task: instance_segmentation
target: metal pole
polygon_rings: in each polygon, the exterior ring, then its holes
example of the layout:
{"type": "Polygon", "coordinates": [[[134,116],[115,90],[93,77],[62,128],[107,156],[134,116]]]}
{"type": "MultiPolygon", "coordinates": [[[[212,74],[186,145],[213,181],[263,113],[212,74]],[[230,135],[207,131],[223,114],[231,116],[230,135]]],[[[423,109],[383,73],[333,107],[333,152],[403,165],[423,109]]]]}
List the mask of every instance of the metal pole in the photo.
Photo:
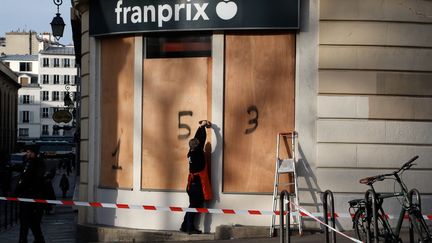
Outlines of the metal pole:
{"type": "MultiPolygon", "coordinates": [[[[409,207],[412,207],[413,205],[412,201],[413,195],[414,193],[416,196],[417,202],[417,206],[420,212],[421,212],[421,200],[420,193],[417,189],[413,188],[415,189],[411,189],[408,194],[409,203],[409,207]]],[[[413,243],[414,243],[414,227],[410,216],[409,219],[409,223],[410,221],[409,228],[409,232],[410,242],[413,243]]]]}
{"type": "Polygon", "coordinates": [[[370,229],[370,225],[371,221],[370,218],[370,214],[368,205],[370,205],[369,202],[369,196],[371,196],[372,202],[372,217],[374,221],[374,243],[378,243],[378,222],[376,194],[374,190],[370,189],[366,192],[365,196],[366,206],[367,230],[367,242],[371,242],[370,229]]]}
{"type": "Polygon", "coordinates": [[[6,201],[5,204],[5,229],[7,229],[8,225],[8,210],[7,209],[8,201],[6,201]]]}
{"type": "Polygon", "coordinates": [[[2,222],[3,214],[1,210],[2,204],[3,206],[3,201],[1,201],[0,204],[0,230],[1,232],[2,222]]]}
{"type": "MultiPolygon", "coordinates": [[[[324,221],[328,226],[328,198],[330,197],[330,216],[332,223],[331,225],[334,229],[335,227],[335,217],[334,202],[334,198],[333,194],[330,190],[326,190],[323,195],[323,215],[324,221]]],[[[328,227],[325,227],[326,243],[328,243],[330,242],[329,238],[329,231],[328,227]]],[[[332,231],[332,242],[335,243],[336,243],[336,232],[334,231],[332,231]]]]}
{"type": "Polygon", "coordinates": [[[283,190],[280,194],[280,208],[279,212],[280,214],[280,243],[284,243],[285,239],[285,232],[287,236],[287,243],[290,243],[290,209],[289,194],[287,190],[283,190]],[[284,198],[286,197],[288,201],[287,205],[287,209],[286,216],[284,212],[284,198]],[[284,224],[284,215],[285,215],[287,223],[286,229],[285,231],[284,224]]]}

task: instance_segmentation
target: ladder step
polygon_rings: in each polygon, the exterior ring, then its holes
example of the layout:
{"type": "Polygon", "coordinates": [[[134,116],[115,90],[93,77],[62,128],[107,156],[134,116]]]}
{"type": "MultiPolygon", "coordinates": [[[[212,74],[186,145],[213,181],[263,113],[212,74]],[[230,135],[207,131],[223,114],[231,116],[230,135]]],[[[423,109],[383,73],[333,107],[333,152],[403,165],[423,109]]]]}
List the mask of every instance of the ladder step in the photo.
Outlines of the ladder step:
{"type": "Polygon", "coordinates": [[[284,186],[295,185],[295,183],[276,183],[276,186],[284,186]]]}
{"type": "Polygon", "coordinates": [[[283,173],[294,172],[295,170],[295,164],[294,159],[283,159],[285,160],[278,159],[278,173],[283,173]]]}
{"type": "MultiPolygon", "coordinates": [[[[281,198],[279,193],[280,193],[278,188],[294,187],[294,192],[298,190],[296,170],[297,161],[296,152],[296,148],[298,148],[297,136],[297,132],[291,132],[287,133],[278,133],[276,143],[277,149],[276,153],[275,168],[275,175],[273,201],[273,210],[277,210],[276,208],[281,206],[280,203],[286,204],[287,201],[290,200],[299,205],[299,196],[297,193],[290,193],[288,197],[284,199],[284,202],[279,202],[281,198]],[[286,180],[281,180],[281,174],[290,174],[288,176],[291,182],[286,182],[286,180]],[[283,144],[284,145],[283,150],[284,154],[284,158],[281,158],[280,147],[283,144]],[[289,139],[284,139],[283,137],[286,135],[293,136],[289,139]],[[282,139],[280,139],[282,135],[282,139]]],[[[291,220],[290,225],[294,225],[298,227],[299,233],[302,234],[302,216],[299,211],[297,207],[291,209],[292,214],[290,215],[291,220]]],[[[276,227],[280,230],[281,226],[277,225],[276,219],[276,215],[272,213],[272,220],[270,230],[270,235],[274,235],[274,228],[276,227]]]]}

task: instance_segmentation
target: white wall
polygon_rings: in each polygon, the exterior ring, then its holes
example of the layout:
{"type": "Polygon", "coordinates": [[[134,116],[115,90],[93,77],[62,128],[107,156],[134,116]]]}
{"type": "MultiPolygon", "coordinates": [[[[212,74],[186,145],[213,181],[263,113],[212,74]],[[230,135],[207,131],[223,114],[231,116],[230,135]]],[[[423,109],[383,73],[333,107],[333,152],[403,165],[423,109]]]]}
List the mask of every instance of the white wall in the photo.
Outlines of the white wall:
{"type": "Polygon", "coordinates": [[[18,129],[23,128],[29,128],[29,138],[39,138],[40,134],[40,116],[39,112],[40,102],[40,87],[29,87],[27,88],[23,88],[19,89],[18,94],[19,94],[18,101],[18,129]],[[21,116],[22,111],[30,111],[30,119],[29,123],[22,123],[21,116]],[[31,104],[24,104],[20,103],[21,97],[28,94],[31,98],[31,104]]]}
{"type": "MultiPolygon", "coordinates": [[[[41,130],[40,125],[40,113],[39,109],[40,101],[40,87],[36,86],[22,86],[18,91],[18,130],[17,135],[19,135],[19,128],[29,129],[29,134],[28,138],[39,138],[41,130]],[[22,120],[19,119],[22,111],[29,111],[31,115],[30,116],[30,123],[22,123],[22,120]],[[27,95],[31,96],[32,104],[21,104],[20,100],[23,95],[27,95]]],[[[9,62],[9,67],[15,72],[20,73],[19,77],[29,77],[29,83],[31,82],[30,78],[27,74],[31,74],[36,75],[39,71],[39,65],[38,61],[24,61],[10,60],[6,60],[6,62],[9,62]],[[20,62],[32,62],[32,70],[28,72],[20,72],[20,62]]]]}

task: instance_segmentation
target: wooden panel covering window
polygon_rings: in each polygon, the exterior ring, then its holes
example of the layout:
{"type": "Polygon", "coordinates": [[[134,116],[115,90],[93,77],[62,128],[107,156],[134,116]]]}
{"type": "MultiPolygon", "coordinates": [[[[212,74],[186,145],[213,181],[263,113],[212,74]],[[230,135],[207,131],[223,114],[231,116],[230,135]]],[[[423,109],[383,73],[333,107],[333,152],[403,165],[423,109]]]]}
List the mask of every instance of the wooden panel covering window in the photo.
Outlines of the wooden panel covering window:
{"type": "Polygon", "coordinates": [[[101,97],[100,103],[101,123],[101,147],[100,186],[111,188],[132,188],[133,184],[133,139],[134,95],[134,37],[116,37],[101,40],[101,89],[100,93],[101,97]]]}
{"type": "MultiPolygon", "coordinates": [[[[193,58],[157,58],[144,60],[143,113],[142,164],[142,188],[154,190],[184,190],[186,186],[188,173],[188,162],[187,158],[188,142],[194,136],[200,120],[209,119],[211,112],[209,106],[211,102],[210,90],[211,84],[211,57],[195,57],[193,58]]],[[[211,133],[209,129],[207,139],[209,142],[211,133]]]]}
{"type": "Polygon", "coordinates": [[[294,131],[295,68],[295,33],[277,34],[232,34],[226,35],[225,87],[224,144],[224,169],[223,188],[224,192],[255,193],[269,193],[273,191],[275,165],[276,139],[277,132],[294,131]]]}

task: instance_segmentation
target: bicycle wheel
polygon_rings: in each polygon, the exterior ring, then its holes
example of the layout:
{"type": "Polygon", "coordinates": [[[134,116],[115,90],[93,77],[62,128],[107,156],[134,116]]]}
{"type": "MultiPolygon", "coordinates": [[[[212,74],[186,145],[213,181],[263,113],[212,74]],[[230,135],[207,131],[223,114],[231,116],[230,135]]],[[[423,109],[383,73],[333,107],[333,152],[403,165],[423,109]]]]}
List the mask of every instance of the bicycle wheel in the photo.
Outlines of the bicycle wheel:
{"type": "MultiPolygon", "coordinates": [[[[355,213],[353,221],[354,225],[353,226],[355,231],[356,237],[360,240],[364,242],[366,242],[367,238],[367,221],[366,216],[364,208],[360,209],[355,213]]],[[[378,237],[380,242],[399,242],[400,240],[396,240],[391,231],[389,231],[388,227],[383,226],[385,225],[383,217],[380,213],[378,216],[378,237]]],[[[370,236],[372,240],[375,236],[374,227],[375,223],[372,218],[370,226],[370,236]]]]}
{"type": "Polygon", "coordinates": [[[409,213],[410,220],[413,226],[414,232],[414,242],[425,243],[432,243],[432,236],[424,219],[419,209],[417,208],[413,209],[409,213]]]}
{"type": "Polygon", "coordinates": [[[357,239],[363,241],[367,240],[366,225],[367,224],[366,219],[364,209],[360,209],[356,211],[353,217],[353,225],[357,239]]]}

